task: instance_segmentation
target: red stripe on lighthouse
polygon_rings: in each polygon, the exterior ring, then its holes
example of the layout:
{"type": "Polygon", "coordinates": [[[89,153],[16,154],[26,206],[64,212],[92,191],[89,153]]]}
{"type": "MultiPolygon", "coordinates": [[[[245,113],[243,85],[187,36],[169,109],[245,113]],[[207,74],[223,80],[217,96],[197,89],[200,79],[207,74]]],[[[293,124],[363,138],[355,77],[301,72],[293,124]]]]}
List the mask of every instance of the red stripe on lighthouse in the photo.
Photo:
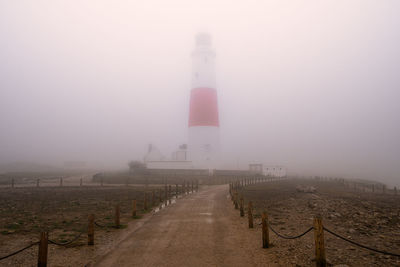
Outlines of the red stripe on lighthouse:
{"type": "Polygon", "coordinates": [[[190,106],[189,123],[189,127],[194,126],[214,126],[218,127],[219,125],[218,105],[217,100],[217,93],[215,89],[209,88],[195,88],[191,90],[190,106]]]}

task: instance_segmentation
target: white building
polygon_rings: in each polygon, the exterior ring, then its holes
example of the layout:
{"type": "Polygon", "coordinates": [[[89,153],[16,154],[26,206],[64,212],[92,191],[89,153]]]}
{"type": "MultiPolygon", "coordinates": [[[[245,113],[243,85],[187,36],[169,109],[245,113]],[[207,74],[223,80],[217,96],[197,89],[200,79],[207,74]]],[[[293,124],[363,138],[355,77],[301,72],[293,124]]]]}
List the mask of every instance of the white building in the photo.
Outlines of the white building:
{"type": "Polygon", "coordinates": [[[275,165],[277,166],[264,166],[263,170],[263,174],[268,176],[277,177],[286,177],[287,173],[287,169],[283,166],[275,165]]]}
{"type": "Polygon", "coordinates": [[[144,158],[144,162],[148,169],[192,169],[193,167],[192,162],[187,160],[187,156],[186,145],[180,146],[179,150],[173,152],[170,159],[165,158],[159,150],[154,145],[150,144],[148,147],[148,152],[144,158]]]}

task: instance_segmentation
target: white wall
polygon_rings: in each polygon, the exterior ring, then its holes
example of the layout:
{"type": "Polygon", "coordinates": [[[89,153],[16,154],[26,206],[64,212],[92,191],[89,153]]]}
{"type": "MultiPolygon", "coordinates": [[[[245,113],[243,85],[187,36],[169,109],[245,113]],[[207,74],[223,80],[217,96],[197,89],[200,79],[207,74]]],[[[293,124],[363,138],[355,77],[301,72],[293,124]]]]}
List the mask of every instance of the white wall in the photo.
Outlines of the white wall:
{"type": "Polygon", "coordinates": [[[146,163],[147,168],[150,169],[192,169],[193,167],[192,162],[190,161],[150,161],[146,163]]]}

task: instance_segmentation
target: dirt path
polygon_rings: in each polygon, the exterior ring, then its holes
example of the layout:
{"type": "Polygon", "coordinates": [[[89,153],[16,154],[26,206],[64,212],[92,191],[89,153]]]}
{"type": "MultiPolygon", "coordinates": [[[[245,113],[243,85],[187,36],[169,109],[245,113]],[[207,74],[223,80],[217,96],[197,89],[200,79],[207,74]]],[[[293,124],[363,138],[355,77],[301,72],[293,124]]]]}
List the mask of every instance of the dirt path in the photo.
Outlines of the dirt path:
{"type": "Polygon", "coordinates": [[[196,194],[185,197],[172,206],[157,213],[140,228],[129,236],[95,264],[95,266],[227,266],[275,266],[267,253],[260,247],[261,243],[259,239],[261,235],[257,229],[246,229],[247,220],[239,217],[238,212],[234,210],[228,196],[228,185],[207,187],[196,194]]]}

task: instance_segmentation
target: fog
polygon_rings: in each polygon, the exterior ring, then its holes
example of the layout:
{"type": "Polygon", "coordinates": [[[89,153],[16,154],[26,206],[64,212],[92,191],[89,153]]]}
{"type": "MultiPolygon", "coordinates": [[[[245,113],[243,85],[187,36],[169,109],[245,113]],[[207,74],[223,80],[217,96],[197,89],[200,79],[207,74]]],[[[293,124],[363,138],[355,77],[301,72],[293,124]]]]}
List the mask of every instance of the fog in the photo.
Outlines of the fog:
{"type": "Polygon", "coordinates": [[[69,160],[81,160],[112,168],[126,168],[129,160],[142,160],[149,143],[156,145],[167,156],[180,144],[187,142],[187,127],[191,78],[191,53],[194,47],[194,36],[201,31],[211,33],[216,54],[217,84],[220,120],[220,134],[225,168],[246,168],[249,162],[285,165],[290,173],[374,179],[398,185],[400,173],[400,108],[399,104],[400,22],[400,2],[396,0],[298,1],[182,1],[37,1],[0,1],[0,164],[21,161],[57,165],[69,160]]]}

